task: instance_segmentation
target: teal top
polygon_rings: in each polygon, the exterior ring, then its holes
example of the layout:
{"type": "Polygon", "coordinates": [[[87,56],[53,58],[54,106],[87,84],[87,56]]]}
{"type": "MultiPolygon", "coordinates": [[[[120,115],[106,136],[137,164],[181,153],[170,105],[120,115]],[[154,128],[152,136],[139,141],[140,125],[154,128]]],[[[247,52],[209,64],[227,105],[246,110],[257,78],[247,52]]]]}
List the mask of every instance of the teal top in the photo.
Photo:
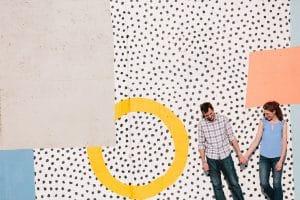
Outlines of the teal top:
{"type": "Polygon", "coordinates": [[[262,138],[260,146],[260,154],[265,157],[270,158],[280,157],[281,155],[282,147],[282,143],[283,129],[285,121],[283,120],[273,124],[268,121],[269,120],[263,119],[262,121],[263,127],[263,131],[262,138]]]}

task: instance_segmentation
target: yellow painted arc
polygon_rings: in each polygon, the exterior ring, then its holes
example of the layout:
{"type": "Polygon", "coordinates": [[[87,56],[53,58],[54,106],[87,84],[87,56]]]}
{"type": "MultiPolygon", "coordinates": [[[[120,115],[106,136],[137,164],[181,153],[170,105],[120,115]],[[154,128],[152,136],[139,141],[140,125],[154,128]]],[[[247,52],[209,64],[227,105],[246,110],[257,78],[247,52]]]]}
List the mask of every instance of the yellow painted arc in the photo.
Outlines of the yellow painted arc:
{"type": "Polygon", "coordinates": [[[170,167],[165,173],[146,185],[131,185],[125,184],[113,177],[107,168],[104,161],[101,147],[88,147],[87,151],[91,166],[96,176],[102,184],[111,190],[120,195],[135,199],[144,199],[155,195],[162,191],[169,186],[174,183],[181,174],[185,166],[188,154],[188,136],[183,124],[173,112],[161,104],[150,99],[142,98],[129,98],[118,102],[115,106],[115,120],[117,120],[123,116],[130,112],[144,112],[152,114],[162,120],[169,130],[174,142],[175,151],[175,155],[170,167]]]}

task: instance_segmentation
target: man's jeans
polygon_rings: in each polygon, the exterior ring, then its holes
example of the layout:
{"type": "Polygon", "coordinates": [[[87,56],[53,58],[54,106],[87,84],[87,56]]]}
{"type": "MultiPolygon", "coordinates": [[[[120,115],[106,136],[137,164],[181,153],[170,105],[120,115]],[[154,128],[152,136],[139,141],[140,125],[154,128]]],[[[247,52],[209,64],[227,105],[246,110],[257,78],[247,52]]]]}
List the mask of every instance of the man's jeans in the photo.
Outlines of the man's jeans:
{"type": "Polygon", "coordinates": [[[263,190],[271,200],[282,200],[283,198],[283,194],[281,182],[282,172],[282,168],[281,171],[275,171],[275,166],[279,159],[279,157],[275,158],[267,158],[261,155],[260,154],[259,166],[259,170],[260,184],[263,190]],[[270,175],[271,170],[272,170],[273,176],[273,188],[271,187],[269,183],[270,175]]]}
{"type": "Polygon", "coordinates": [[[217,200],[224,200],[226,199],[224,194],[222,182],[221,177],[221,172],[222,170],[224,176],[227,181],[232,194],[234,200],[244,200],[241,188],[239,184],[237,175],[235,170],[233,161],[231,155],[228,156],[228,157],[222,160],[218,160],[207,158],[207,162],[209,166],[209,171],[210,177],[213,187],[215,196],[217,200]]]}

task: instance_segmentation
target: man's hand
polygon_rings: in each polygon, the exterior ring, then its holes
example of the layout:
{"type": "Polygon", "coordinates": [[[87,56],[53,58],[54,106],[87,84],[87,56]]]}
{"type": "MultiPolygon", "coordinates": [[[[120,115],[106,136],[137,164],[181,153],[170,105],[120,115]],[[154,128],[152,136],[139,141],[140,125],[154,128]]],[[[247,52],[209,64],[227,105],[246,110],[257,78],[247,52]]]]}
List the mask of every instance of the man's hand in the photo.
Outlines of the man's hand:
{"type": "Polygon", "coordinates": [[[205,173],[208,173],[209,171],[209,167],[207,162],[206,161],[202,161],[202,167],[205,173]]]}

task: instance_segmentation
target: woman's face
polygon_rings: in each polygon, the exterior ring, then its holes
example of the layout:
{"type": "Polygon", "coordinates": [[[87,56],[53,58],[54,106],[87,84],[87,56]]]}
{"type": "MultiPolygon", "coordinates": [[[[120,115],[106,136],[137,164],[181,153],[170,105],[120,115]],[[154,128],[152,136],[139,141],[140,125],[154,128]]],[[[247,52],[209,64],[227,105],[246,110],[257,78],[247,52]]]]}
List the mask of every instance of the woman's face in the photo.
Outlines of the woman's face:
{"type": "Polygon", "coordinates": [[[276,117],[275,111],[264,110],[263,112],[265,117],[268,121],[270,121],[276,117]]]}

